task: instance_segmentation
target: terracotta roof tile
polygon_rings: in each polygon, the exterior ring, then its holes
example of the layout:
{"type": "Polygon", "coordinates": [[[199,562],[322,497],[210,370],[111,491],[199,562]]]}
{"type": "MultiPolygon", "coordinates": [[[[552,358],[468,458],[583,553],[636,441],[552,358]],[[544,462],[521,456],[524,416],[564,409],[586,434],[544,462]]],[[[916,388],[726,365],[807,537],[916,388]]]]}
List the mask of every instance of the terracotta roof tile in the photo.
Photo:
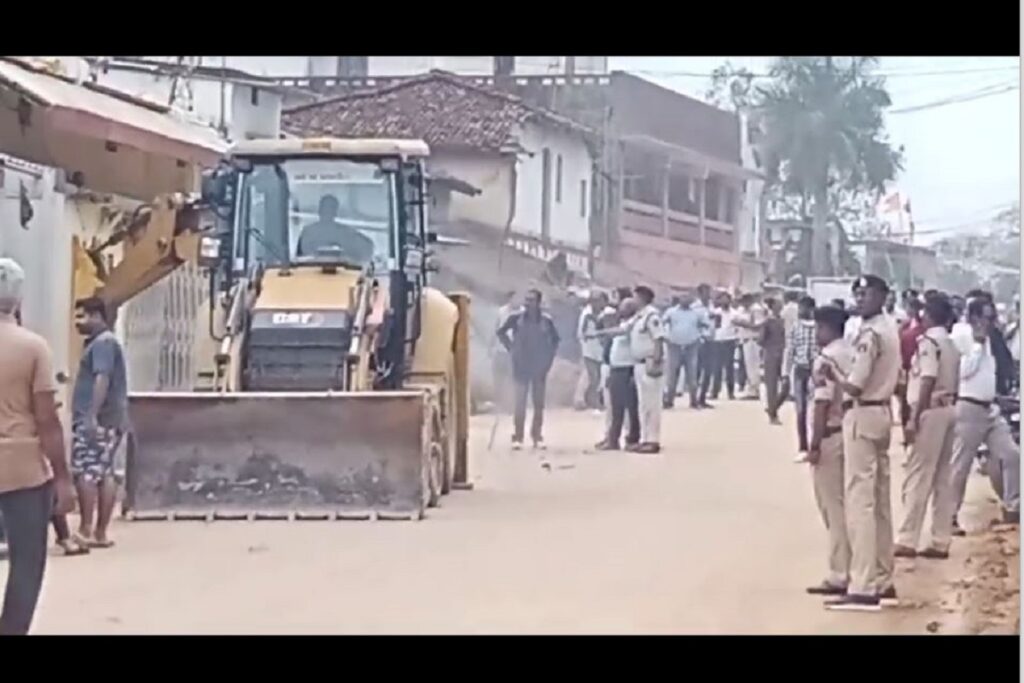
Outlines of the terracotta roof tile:
{"type": "Polygon", "coordinates": [[[467,147],[495,151],[514,146],[519,125],[527,121],[543,122],[586,135],[590,130],[566,118],[528,104],[519,98],[484,86],[473,84],[446,72],[433,72],[380,87],[347,93],[333,98],[289,109],[282,116],[282,127],[290,133],[303,136],[420,138],[433,147],[467,147]]]}

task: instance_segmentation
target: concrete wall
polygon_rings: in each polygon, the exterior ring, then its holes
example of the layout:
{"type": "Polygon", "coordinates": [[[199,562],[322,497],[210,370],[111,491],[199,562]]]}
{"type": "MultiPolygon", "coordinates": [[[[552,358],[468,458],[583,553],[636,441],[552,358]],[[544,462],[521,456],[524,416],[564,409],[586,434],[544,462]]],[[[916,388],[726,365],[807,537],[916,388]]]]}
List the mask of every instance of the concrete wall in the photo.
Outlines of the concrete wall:
{"type": "MultiPolygon", "coordinates": [[[[222,117],[227,127],[228,140],[235,141],[258,137],[275,137],[279,136],[282,101],[282,95],[274,91],[257,89],[257,104],[253,104],[253,87],[227,82],[222,86],[221,81],[192,78],[189,82],[191,93],[184,89],[180,81],[176,93],[176,106],[190,113],[195,121],[216,128],[220,126],[222,117]]],[[[98,80],[100,84],[115,88],[134,96],[144,97],[163,104],[169,101],[172,79],[168,76],[111,68],[105,74],[101,73],[98,80]]]]}
{"type": "MultiPolygon", "coordinates": [[[[464,75],[490,75],[494,73],[494,56],[368,56],[368,76],[398,76],[419,74],[435,69],[445,70],[464,75]]],[[[228,67],[256,75],[269,77],[334,76],[338,74],[338,56],[296,57],[266,56],[236,56],[226,58],[228,67]]],[[[566,73],[566,57],[515,56],[515,74],[538,75],[566,73]]],[[[608,57],[575,56],[575,74],[604,74],[608,72],[608,57]]],[[[220,66],[221,60],[218,56],[204,60],[205,65],[220,66]]]]}
{"type": "Polygon", "coordinates": [[[56,170],[16,161],[17,166],[29,169],[40,177],[17,171],[5,165],[0,170],[0,256],[14,258],[25,270],[27,279],[22,310],[22,321],[25,326],[42,335],[50,344],[54,357],[55,372],[70,374],[68,364],[70,302],[72,287],[71,238],[73,226],[66,213],[65,197],[54,189],[56,170]],[[26,187],[34,215],[26,227],[21,227],[19,218],[20,187],[23,182],[26,187]]]}
{"type": "MultiPolygon", "coordinates": [[[[592,160],[588,150],[580,138],[551,128],[528,124],[520,136],[520,143],[526,152],[518,156],[515,217],[512,226],[512,232],[539,240],[542,236],[543,149],[550,149],[550,239],[551,244],[588,252],[590,247],[590,197],[592,177],[592,160]],[[556,192],[559,156],[562,160],[562,188],[560,202],[556,192]],[[586,183],[585,191],[580,185],[586,183]]],[[[452,195],[449,210],[449,220],[468,220],[500,230],[504,228],[509,212],[511,178],[511,157],[487,153],[434,150],[428,163],[432,172],[442,172],[470,183],[482,191],[479,195],[472,197],[456,193],[452,195]]]]}
{"type": "Polygon", "coordinates": [[[730,287],[738,285],[741,279],[740,260],[734,252],[645,234],[630,230],[622,230],[620,237],[620,243],[617,250],[619,263],[634,273],[646,275],[652,282],[681,287],[693,287],[704,282],[713,286],[730,287]]]}
{"type": "Polygon", "coordinates": [[[543,149],[550,149],[550,239],[552,243],[586,251],[590,249],[590,205],[589,196],[592,189],[593,161],[583,140],[577,135],[550,127],[527,123],[521,132],[519,140],[526,153],[520,155],[516,218],[512,226],[516,232],[538,238],[542,238],[543,149]],[[561,157],[561,199],[557,194],[559,159],[561,157]],[[586,181],[586,202],[581,202],[581,184],[586,181]]]}

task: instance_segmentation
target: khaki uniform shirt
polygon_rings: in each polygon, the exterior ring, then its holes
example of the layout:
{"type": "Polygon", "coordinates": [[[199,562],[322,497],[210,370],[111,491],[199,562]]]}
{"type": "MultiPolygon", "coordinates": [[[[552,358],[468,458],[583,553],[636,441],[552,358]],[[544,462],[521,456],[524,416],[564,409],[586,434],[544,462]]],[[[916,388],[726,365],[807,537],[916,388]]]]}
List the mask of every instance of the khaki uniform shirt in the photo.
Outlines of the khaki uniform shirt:
{"type": "Polygon", "coordinates": [[[52,478],[52,470],[40,444],[38,430],[33,410],[33,394],[55,392],[56,386],[50,352],[44,338],[17,325],[13,320],[0,320],[0,493],[40,486],[52,478]]]}
{"type": "MultiPolygon", "coordinates": [[[[835,376],[846,376],[850,371],[853,360],[853,349],[847,341],[841,338],[832,342],[822,350],[814,360],[812,366],[813,400],[817,402],[829,402],[825,426],[834,428],[841,427],[843,419],[843,393],[839,383],[829,377],[825,371],[825,367],[831,365],[835,376]]],[[[809,412],[808,416],[809,426],[813,427],[813,412],[809,412]]]]}
{"type": "Polygon", "coordinates": [[[861,322],[854,344],[854,355],[852,367],[846,379],[849,383],[861,389],[861,395],[856,400],[866,402],[890,402],[895,392],[902,363],[901,359],[899,339],[896,324],[892,318],[882,313],[861,322]]]}
{"type": "Polygon", "coordinates": [[[660,313],[653,305],[647,305],[634,318],[630,327],[629,338],[630,348],[635,362],[642,362],[654,356],[656,343],[665,338],[665,329],[660,313]]]}
{"type": "Polygon", "coordinates": [[[934,327],[925,331],[918,340],[917,348],[912,359],[908,385],[907,400],[912,405],[916,405],[919,399],[921,380],[926,377],[935,379],[932,397],[933,404],[938,403],[948,405],[957,392],[959,381],[960,352],[944,327],[934,327]]]}

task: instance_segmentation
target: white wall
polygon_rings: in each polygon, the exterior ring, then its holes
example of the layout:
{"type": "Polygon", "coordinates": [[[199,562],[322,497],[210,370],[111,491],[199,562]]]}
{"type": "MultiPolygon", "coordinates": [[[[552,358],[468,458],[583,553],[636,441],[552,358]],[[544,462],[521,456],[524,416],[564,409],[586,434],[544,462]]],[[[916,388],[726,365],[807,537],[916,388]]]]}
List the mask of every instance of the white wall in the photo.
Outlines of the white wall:
{"type": "Polygon", "coordinates": [[[233,141],[256,138],[275,138],[279,136],[283,98],[279,92],[234,83],[230,91],[230,103],[229,138],[233,141]],[[253,104],[253,93],[255,89],[256,95],[256,104],[253,104]]]}
{"type": "Polygon", "coordinates": [[[45,337],[53,349],[55,370],[68,372],[66,365],[70,321],[68,317],[72,285],[71,242],[71,226],[65,215],[65,197],[54,189],[56,171],[48,167],[29,165],[43,176],[38,179],[8,167],[0,167],[3,181],[0,185],[0,256],[13,258],[25,269],[27,281],[22,309],[22,324],[45,337]],[[34,216],[24,229],[19,222],[20,184],[25,183],[34,216]]]}
{"type": "MultiPolygon", "coordinates": [[[[272,77],[283,77],[306,76],[310,75],[310,56],[227,56],[226,60],[228,68],[240,70],[253,75],[272,77]]],[[[211,66],[221,66],[221,57],[209,57],[204,59],[204,65],[211,66]]]]}
{"type": "MultiPolygon", "coordinates": [[[[277,137],[280,131],[282,96],[277,92],[259,89],[258,105],[251,105],[252,87],[228,82],[223,87],[224,118],[229,140],[234,141],[257,137],[277,137]]],[[[222,111],[222,85],[220,81],[192,78],[187,82],[191,88],[191,94],[179,83],[176,92],[176,106],[185,111],[189,111],[195,121],[216,128],[220,126],[222,111]]],[[[138,97],[143,97],[165,105],[169,101],[172,79],[167,76],[113,68],[98,76],[99,83],[138,97]]]]}
{"type": "Polygon", "coordinates": [[[546,126],[526,123],[518,140],[528,153],[520,156],[516,216],[512,228],[517,232],[539,238],[542,234],[543,148],[550,149],[551,198],[550,203],[550,239],[553,244],[569,246],[586,251],[590,248],[590,201],[593,161],[587,148],[579,136],[546,126]],[[562,188],[561,201],[557,200],[556,187],[559,155],[562,159],[562,188]],[[581,181],[586,181],[586,194],[585,211],[581,212],[581,181]]]}
{"type": "MultiPolygon", "coordinates": [[[[494,56],[368,56],[368,76],[398,76],[419,74],[435,69],[445,70],[464,75],[491,75],[494,71],[494,56]]],[[[337,76],[338,57],[332,56],[298,57],[262,56],[227,57],[227,66],[255,75],[274,77],[327,76],[337,76]]],[[[515,58],[515,73],[527,75],[539,75],[565,72],[566,57],[555,56],[549,57],[528,56],[515,58]]],[[[575,56],[575,73],[580,74],[604,74],[608,72],[608,57],[575,56]]],[[[221,57],[204,58],[204,65],[220,66],[221,57]]]]}

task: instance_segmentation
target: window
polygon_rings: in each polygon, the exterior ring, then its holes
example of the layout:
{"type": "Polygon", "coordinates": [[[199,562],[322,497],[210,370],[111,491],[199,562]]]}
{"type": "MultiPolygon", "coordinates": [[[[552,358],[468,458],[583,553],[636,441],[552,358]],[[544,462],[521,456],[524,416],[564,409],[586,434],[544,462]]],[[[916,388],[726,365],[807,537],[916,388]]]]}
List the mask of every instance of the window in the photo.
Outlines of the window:
{"type": "Polygon", "coordinates": [[[580,181],[580,216],[584,218],[587,216],[587,182],[585,179],[580,181]]]}
{"type": "Polygon", "coordinates": [[[561,203],[562,199],[562,185],[563,163],[563,159],[561,155],[557,155],[556,164],[555,202],[561,203]]]}
{"type": "Polygon", "coordinates": [[[259,106],[259,90],[255,86],[250,89],[250,101],[252,106],[259,106]]]}

